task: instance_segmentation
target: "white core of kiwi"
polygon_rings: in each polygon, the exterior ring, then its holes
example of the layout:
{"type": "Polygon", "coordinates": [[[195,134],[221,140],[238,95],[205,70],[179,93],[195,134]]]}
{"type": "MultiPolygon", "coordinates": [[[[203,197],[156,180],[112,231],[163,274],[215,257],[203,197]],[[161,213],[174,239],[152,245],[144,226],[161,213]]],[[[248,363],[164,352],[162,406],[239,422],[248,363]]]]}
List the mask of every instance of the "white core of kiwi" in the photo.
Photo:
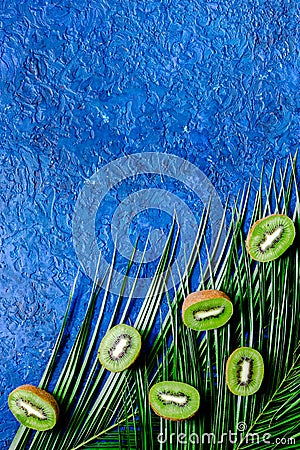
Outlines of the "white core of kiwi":
{"type": "Polygon", "coordinates": [[[243,359],[240,366],[241,370],[240,375],[240,384],[243,385],[247,385],[249,384],[249,380],[251,380],[251,360],[247,359],[243,359]]]}
{"type": "Polygon", "coordinates": [[[276,229],[271,233],[266,233],[265,235],[265,239],[260,244],[260,248],[263,253],[273,246],[281,237],[284,231],[284,227],[280,227],[276,229]]]}
{"type": "Polygon", "coordinates": [[[166,404],[170,404],[171,403],[175,404],[179,406],[183,406],[187,404],[189,400],[187,396],[185,395],[180,395],[165,393],[164,394],[163,392],[158,395],[161,400],[166,404]]]}
{"type": "Polygon", "coordinates": [[[119,341],[116,343],[114,348],[112,349],[111,350],[111,354],[113,358],[118,359],[122,356],[124,352],[130,343],[130,336],[126,337],[121,337],[119,341]]]}
{"type": "Polygon", "coordinates": [[[225,308],[226,307],[222,306],[220,307],[214,308],[207,310],[200,310],[196,312],[193,313],[194,317],[194,319],[198,321],[211,317],[216,317],[223,313],[225,308]]]}
{"type": "Polygon", "coordinates": [[[43,409],[38,407],[34,405],[30,402],[22,399],[22,398],[16,400],[16,406],[17,406],[25,412],[28,417],[31,416],[36,418],[40,420],[47,420],[47,416],[43,410],[43,409]]]}

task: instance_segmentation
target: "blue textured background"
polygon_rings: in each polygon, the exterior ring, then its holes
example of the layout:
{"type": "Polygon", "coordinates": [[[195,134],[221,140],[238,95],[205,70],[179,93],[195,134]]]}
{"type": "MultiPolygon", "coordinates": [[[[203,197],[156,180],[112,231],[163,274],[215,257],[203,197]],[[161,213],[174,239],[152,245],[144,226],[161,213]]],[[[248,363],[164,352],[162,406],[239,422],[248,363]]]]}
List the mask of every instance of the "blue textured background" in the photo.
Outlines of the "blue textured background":
{"type": "MultiPolygon", "coordinates": [[[[274,158],[283,160],[296,150],[300,138],[299,49],[299,10],[296,0],[238,0],[218,1],[174,0],[150,1],[124,0],[68,2],[30,0],[2,1],[0,23],[0,179],[1,183],[0,200],[0,350],[1,358],[0,449],[6,449],[18,425],[6,406],[7,392],[25,382],[38,383],[48,359],[61,323],[68,295],[78,264],[72,242],[72,218],[76,199],[85,181],[96,171],[115,158],[137,152],[153,151],[174,154],[186,159],[200,168],[214,185],[223,203],[229,193],[235,195],[252,176],[256,187],[263,162],[269,174],[274,158]]],[[[89,282],[82,277],[83,299],[87,298],[89,282]]],[[[123,195],[130,192],[130,183],[123,187],[123,195]]],[[[105,210],[116,207],[110,203],[105,210]]],[[[117,201],[117,191],[111,195],[117,201]]],[[[172,192],[172,182],[167,186],[172,192]]]]}

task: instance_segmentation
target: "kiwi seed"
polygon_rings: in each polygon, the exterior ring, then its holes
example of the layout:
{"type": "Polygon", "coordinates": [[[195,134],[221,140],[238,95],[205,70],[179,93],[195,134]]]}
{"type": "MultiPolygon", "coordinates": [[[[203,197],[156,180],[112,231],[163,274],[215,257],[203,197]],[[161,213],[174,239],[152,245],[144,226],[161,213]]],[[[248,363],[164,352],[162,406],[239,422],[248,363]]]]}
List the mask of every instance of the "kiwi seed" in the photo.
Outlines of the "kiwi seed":
{"type": "Polygon", "coordinates": [[[293,242],[295,237],[295,227],[293,221],[288,216],[281,214],[274,214],[257,221],[253,224],[249,231],[246,242],[246,247],[248,252],[253,259],[262,262],[272,261],[282,255],[293,242]]]}
{"type": "Polygon", "coordinates": [[[19,422],[23,425],[34,430],[43,431],[51,429],[54,427],[58,419],[59,413],[59,407],[54,397],[49,393],[37,387],[28,384],[26,385],[22,385],[11,392],[8,397],[8,404],[11,411],[19,422]]]}
{"type": "Polygon", "coordinates": [[[104,367],[112,372],[119,372],[124,370],[134,363],[140,353],[141,347],[141,337],[138,331],[134,328],[125,324],[119,324],[109,330],[102,340],[98,352],[98,357],[101,363],[104,367]]]}
{"type": "Polygon", "coordinates": [[[182,318],[186,326],[194,330],[201,331],[214,329],[222,326],[228,322],[233,313],[233,306],[228,296],[224,292],[216,290],[203,290],[189,294],[185,299],[182,308],[182,318]]]}
{"type": "Polygon", "coordinates": [[[162,381],[152,386],[149,392],[149,402],[152,409],[158,416],[175,421],[180,421],[188,419],[195,415],[199,408],[200,404],[200,396],[198,390],[186,383],[173,381],[162,381]]]}
{"type": "Polygon", "coordinates": [[[260,388],[264,375],[264,363],[261,354],[255,349],[247,347],[240,347],[233,352],[228,359],[226,366],[226,382],[229,389],[233,394],[240,396],[246,396],[254,394],[260,388]]]}

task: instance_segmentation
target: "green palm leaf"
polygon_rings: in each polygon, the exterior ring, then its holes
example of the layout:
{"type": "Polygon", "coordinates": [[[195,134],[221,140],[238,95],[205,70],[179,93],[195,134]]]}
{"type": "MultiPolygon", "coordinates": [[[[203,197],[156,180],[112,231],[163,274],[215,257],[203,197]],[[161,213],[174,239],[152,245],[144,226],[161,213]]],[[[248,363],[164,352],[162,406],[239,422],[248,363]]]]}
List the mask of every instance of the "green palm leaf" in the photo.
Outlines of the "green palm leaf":
{"type": "MultiPolygon", "coordinates": [[[[180,273],[180,284],[169,291],[166,287],[168,278],[172,277],[168,269],[174,258],[179,236],[173,225],[150,288],[142,303],[134,325],[141,333],[146,347],[155,321],[160,318],[160,331],[135,368],[109,375],[98,363],[96,351],[103,328],[103,319],[109,298],[109,286],[113,267],[101,283],[95,278],[86,315],[53,391],[62,408],[63,422],[52,431],[32,434],[26,428],[20,427],[9,449],[58,450],[109,448],[120,449],[202,449],[219,450],[258,448],[247,437],[263,436],[266,432],[272,435],[272,443],[259,443],[259,449],[276,448],[275,439],[286,439],[290,448],[297,448],[298,426],[300,410],[300,382],[299,353],[296,347],[300,340],[299,263],[299,235],[300,231],[299,198],[295,158],[281,170],[274,164],[271,176],[267,183],[262,173],[260,188],[250,212],[249,202],[251,190],[249,185],[229,209],[227,205],[214,253],[209,254],[207,242],[208,210],[204,211],[192,253],[188,255],[184,273],[180,273]],[[286,213],[292,217],[297,229],[297,242],[279,259],[269,263],[257,264],[250,259],[245,247],[245,224],[273,212],[286,213]],[[234,302],[234,314],[228,325],[200,334],[186,328],[181,321],[181,301],[192,289],[191,285],[198,272],[199,278],[196,289],[213,288],[225,291],[234,302]],[[180,423],[158,418],[151,412],[148,402],[148,391],[152,383],[167,379],[184,381],[198,388],[201,396],[200,413],[191,420],[180,423]],[[264,358],[266,370],[265,382],[258,393],[249,397],[234,397],[225,385],[225,367],[227,358],[234,349],[245,344],[260,350],[264,358]],[[225,219],[231,217],[226,238],[222,248],[218,253],[225,219]],[[165,300],[168,305],[168,313],[164,319],[161,306],[165,300]],[[208,264],[204,267],[202,261],[202,252],[206,252],[208,264]],[[95,315],[96,305],[102,297],[100,312],[95,315]],[[242,424],[247,428],[246,433],[240,430],[242,424]]],[[[108,327],[115,324],[125,302],[120,321],[128,321],[133,294],[125,301],[123,294],[126,281],[126,275],[108,327]]],[[[53,374],[67,319],[67,313],[56,345],[40,385],[46,389],[53,374]]],[[[127,268],[128,274],[133,260],[133,254],[127,268]]],[[[70,297],[70,302],[75,291],[76,279],[70,297]]]]}
{"type": "Polygon", "coordinates": [[[300,374],[300,348],[298,347],[296,351],[294,360],[291,367],[274,393],[270,398],[261,412],[252,424],[237,449],[249,449],[257,448],[257,438],[259,438],[260,449],[270,449],[278,447],[282,447],[282,444],[290,446],[287,448],[299,448],[299,442],[297,445],[297,439],[300,435],[299,429],[300,409],[300,390],[299,386],[300,374]]]}

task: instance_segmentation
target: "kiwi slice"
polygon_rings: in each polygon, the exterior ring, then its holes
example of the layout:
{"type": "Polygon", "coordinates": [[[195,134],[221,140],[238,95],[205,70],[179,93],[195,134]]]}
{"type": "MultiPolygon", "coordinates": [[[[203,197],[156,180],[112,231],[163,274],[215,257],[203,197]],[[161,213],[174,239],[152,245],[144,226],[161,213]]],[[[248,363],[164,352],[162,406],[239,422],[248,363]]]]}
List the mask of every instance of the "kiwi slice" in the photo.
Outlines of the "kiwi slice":
{"type": "Polygon", "coordinates": [[[124,370],[130,366],[137,358],[141,349],[141,337],[138,331],[133,327],[123,324],[119,324],[109,330],[102,340],[98,352],[98,357],[102,365],[107,369],[113,372],[119,372],[124,370]]]}
{"type": "Polygon", "coordinates": [[[34,386],[25,384],[17,388],[10,393],[8,397],[8,404],[11,411],[19,422],[25,426],[34,430],[43,431],[51,429],[54,427],[58,419],[59,413],[59,407],[54,397],[46,391],[34,386]]]}
{"type": "Polygon", "coordinates": [[[173,381],[162,381],[152,386],[149,393],[149,402],[152,409],[157,415],[169,420],[180,421],[187,419],[195,415],[199,408],[200,404],[200,396],[198,390],[186,383],[173,381]]]}
{"type": "Polygon", "coordinates": [[[253,224],[249,231],[246,242],[246,247],[251,257],[255,260],[262,262],[272,261],[282,255],[293,242],[295,237],[295,227],[293,221],[288,216],[281,214],[274,214],[257,221],[253,224]]]}
{"type": "Polygon", "coordinates": [[[228,296],[224,292],[216,290],[203,290],[189,294],[185,299],[182,308],[182,318],[186,326],[194,330],[201,331],[214,329],[222,326],[228,322],[233,313],[233,306],[228,296]]]}
{"type": "Polygon", "coordinates": [[[226,382],[229,389],[233,394],[241,396],[246,396],[254,394],[260,388],[264,375],[264,364],[262,356],[257,350],[247,347],[240,347],[231,354],[227,362],[226,369],[226,382]]]}

